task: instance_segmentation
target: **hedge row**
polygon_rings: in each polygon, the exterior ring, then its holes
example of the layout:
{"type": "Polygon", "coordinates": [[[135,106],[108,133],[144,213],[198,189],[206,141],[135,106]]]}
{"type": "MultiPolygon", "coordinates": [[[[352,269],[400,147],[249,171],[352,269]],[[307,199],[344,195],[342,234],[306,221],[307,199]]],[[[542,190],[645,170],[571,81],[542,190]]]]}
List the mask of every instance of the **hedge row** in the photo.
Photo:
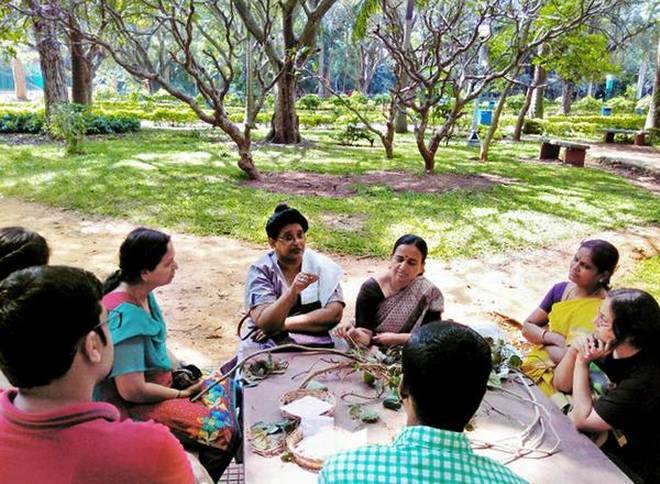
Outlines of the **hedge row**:
{"type": "MultiPolygon", "coordinates": [[[[136,117],[112,115],[102,115],[93,112],[85,115],[86,130],[86,134],[114,134],[130,132],[134,132],[140,129],[140,120],[136,117]]],[[[35,134],[44,131],[45,119],[43,111],[33,112],[7,111],[5,112],[0,112],[0,133],[28,133],[35,134]]]]}
{"type": "Polygon", "coordinates": [[[645,116],[632,115],[599,116],[595,115],[579,116],[563,115],[551,116],[546,119],[526,119],[523,129],[524,134],[544,134],[561,137],[576,137],[597,138],[602,136],[602,128],[638,129],[642,129],[645,121],[645,116]]]}

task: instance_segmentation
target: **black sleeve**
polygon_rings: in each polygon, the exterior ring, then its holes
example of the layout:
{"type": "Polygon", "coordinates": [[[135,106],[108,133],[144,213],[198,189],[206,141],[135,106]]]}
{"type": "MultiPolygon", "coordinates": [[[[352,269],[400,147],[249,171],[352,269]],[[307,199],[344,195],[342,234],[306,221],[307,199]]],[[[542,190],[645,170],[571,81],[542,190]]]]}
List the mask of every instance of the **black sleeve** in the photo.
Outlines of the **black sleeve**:
{"type": "Polygon", "coordinates": [[[431,322],[440,321],[441,319],[441,312],[439,311],[434,311],[430,310],[426,312],[426,313],[421,324],[423,325],[428,323],[431,322]]]}
{"type": "Polygon", "coordinates": [[[355,315],[356,327],[362,327],[373,331],[378,325],[376,318],[378,307],[385,299],[384,295],[377,281],[373,278],[369,278],[361,287],[357,297],[356,304],[355,315]]]}
{"type": "Polygon", "coordinates": [[[595,402],[594,409],[599,416],[613,428],[624,428],[631,424],[638,423],[639,419],[647,418],[652,409],[653,405],[659,395],[657,387],[658,383],[658,378],[651,378],[647,369],[641,368],[637,374],[629,377],[620,382],[610,391],[595,402]]]}

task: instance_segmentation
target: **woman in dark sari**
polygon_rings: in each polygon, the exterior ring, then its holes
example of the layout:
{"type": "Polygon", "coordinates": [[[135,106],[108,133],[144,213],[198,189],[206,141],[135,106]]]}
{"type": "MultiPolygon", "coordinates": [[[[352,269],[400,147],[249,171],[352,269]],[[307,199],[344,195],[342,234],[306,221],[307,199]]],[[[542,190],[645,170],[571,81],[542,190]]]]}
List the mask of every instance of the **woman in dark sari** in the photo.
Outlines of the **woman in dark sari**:
{"type": "Polygon", "coordinates": [[[357,297],[356,306],[355,326],[343,325],[337,329],[338,336],[344,337],[349,343],[364,346],[374,344],[386,346],[406,344],[412,330],[430,321],[440,320],[444,307],[443,295],[435,285],[423,276],[426,258],[428,251],[426,242],[419,236],[407,234],[398,239],[394,245],[388,270],[368,279],[362,285],[357,297]]]}

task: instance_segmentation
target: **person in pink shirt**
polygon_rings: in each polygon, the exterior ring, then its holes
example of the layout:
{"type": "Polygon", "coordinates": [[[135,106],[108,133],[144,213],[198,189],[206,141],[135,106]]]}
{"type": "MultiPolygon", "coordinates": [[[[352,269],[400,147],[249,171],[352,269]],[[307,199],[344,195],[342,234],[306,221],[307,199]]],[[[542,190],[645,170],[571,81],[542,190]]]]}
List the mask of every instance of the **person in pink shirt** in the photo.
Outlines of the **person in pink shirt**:
{"type": "Polygon", "coordinates": [[[81,269],[59,266],[40,266],[14,272],[0,283],[0,369],[15,388],[0,393],[0,481],[5,484],[47,482],[51,484],[169,483],[184,484],[195,482],[185,451],[165,426],[149,422],[120,421],[118,411],[110,404],[91,401],[94,385],[109,373],[113,359],[113,347],[106,324],[108,315],[101,305],[101,284],[94,275],[81,269]]]}

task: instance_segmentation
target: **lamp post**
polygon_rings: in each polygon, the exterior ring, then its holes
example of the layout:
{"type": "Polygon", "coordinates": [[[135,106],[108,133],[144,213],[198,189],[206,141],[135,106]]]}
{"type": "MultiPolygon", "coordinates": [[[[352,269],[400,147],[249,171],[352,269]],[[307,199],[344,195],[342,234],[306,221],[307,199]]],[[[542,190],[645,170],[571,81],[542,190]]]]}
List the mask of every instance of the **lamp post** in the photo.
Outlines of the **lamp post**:
{"type": "MultiPolygon", "coordinates": [[[[487,70],[489,65],[488,58],[488,48],[485,42],[485,40],[491,36],[491,30],[489,24],[480,24],[478,27],[478,34],[481,44],[479,48],[477,72],[479,73],[487,70]]],[[[476,99],[474,104],[471,130],[468,138],[467,145],[473,147],[480,147],[480,139],[478,134],[479,124],[479,108],[481,101],[481,92],[476,99]]]]}

